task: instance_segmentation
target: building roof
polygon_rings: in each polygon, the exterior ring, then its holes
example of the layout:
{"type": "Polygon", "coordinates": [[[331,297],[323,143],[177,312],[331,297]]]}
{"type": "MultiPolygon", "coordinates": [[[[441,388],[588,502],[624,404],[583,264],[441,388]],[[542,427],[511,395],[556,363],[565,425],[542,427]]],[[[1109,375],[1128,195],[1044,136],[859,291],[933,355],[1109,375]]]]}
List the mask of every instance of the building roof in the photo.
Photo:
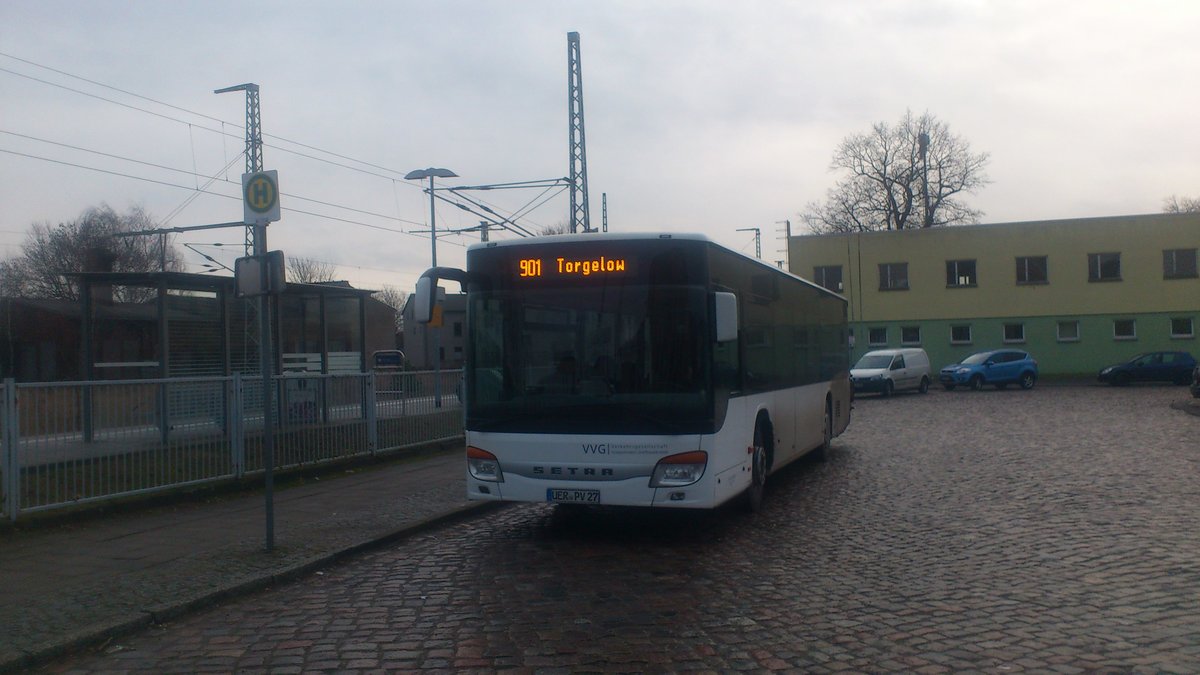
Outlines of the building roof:
{"type": "MultiPolygon", "coordinates": [[[[157,287],[162,280],[168,288],[187,290],[222,290],[231,292],[237,289],[235,277],[183,272],[79,272],[66,275],[94,285],[98,283],[115,285],[157,287]]],[[[289,282],[284,292],[288,294],[321,295],[333,297],[362,296],[369,296],[378,291],[352,288],[346,281],[333,282],[309,284],[289,282]]]]}

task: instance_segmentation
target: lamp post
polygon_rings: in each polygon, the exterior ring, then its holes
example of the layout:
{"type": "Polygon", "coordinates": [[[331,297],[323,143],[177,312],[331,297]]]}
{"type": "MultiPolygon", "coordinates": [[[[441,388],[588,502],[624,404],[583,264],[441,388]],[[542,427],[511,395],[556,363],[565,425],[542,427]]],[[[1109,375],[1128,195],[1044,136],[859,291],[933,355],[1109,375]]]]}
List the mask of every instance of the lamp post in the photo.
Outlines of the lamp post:
{"type": "Polygon", "coordinates": [[[431,266],[437,267],[436,250],[435,198],[434,187],[434,177],[441,177],[446,178],[459,176],[449,169],[432,167],[426,169],[414,170],[405,175],[404,180],[429,179],[430,209],[431,244],[431,266]]]}
{"type": "MultiPolygon", "coordinates": [[[[431,167],[424,169],[414,170],[405,175],[405,180],[416,180],[428,178],[429,182],[431,243],[431,267],[437,267],[436,246],[435,196],[434,177],[447,178],[459,176],[449,169],[431,167]]],[[[435,375],[434,390],[435,396],[434,403],[437,408],[441,408],[441,376],[440,369],[441,363],[440,344],[441,326],[433,326],[434,365],[435,375]]]]}

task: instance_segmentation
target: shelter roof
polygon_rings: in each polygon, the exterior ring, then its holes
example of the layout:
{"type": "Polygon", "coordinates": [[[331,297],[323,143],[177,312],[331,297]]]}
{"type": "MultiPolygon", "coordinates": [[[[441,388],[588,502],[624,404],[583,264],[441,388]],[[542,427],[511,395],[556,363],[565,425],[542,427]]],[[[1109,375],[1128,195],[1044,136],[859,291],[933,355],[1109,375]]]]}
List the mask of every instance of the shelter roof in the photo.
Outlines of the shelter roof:
{"type": "MultiPolygon", "coordinates": [[[[236,288],[235,277],[207,274],[180,272],[80,272],[67,275],[91,284],[109,284],[123,286],[157,287],[161,281],[169,288],[183,290],[224,290],[232,293],[236,288]]],[[[369,296],[377,291],[353,288],[345,281],[309,284],[288,282],[284,294],[289,295],[322,295],[332,297],[346,297],[369,296]]]]}

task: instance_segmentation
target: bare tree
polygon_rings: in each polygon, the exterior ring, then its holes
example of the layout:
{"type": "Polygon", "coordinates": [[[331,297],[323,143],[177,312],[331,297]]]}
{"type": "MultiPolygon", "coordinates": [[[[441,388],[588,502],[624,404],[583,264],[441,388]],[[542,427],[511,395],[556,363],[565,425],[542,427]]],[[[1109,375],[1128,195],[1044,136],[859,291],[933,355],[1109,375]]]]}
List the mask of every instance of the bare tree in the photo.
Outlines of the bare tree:
{"type": "Polygon", "coordinates": [[[915,118],[909,110],[895,127],[877,122],[868,133],[849,136],[837,147],[830,168],[848,173],[828,193],[824,203],[810,203],[801,216],[813,231],[818,233],[885,230],[976,223],[983,212],[971,208],[961,201],[962,194],[973,192],[989,182],[983,171],[988,159],[987,153],[974,154],[966,141],[950,132],[948,126],[928,113],[915,118]]]}
{"type": "MultiPolygon", "coordinates": [[[[180,255],[173,245],[158,235],[136,236],[113,236],[121,234],[155,229],[157,225],[142,207],[133,207],[124,215],[117,214],[111,207],[104,204],[87,210],[76,220],[52,226],[47,222],[32,224],[20,255],[0,263],[0,294],[13,297],[46,298],[65,300],[79,300],[78,283],[68,274],[87,271],[138,272],[161,271],[180,271],[184,269],[180,255]]],[[[117,288],[114,297],[122,302],[143,300],[147,289],[117,288]]]]}
{"type": "Polygon", "coordinates": [[[570,226],[564,221],[561,221],[553,225],[542,226],[538,235],[545,236],[570,233],[570,226]]]}
{"type": "Polygon", "coordinates": [[[408,295],[407,293],[396,286],[390,285],[384,285],[381,290],[373,294],[373,297],[392,308],[395,312],[394,322],[395,328],[399,333],[403,328],[402,311],[408,295]]]}
{"type": "Polygon", "coordinates": [[[336,266],[330,263],[303,257],[288,257],[286,261],[287,273],[287,281],[294,283],[306,283],[311,284],[331,282],[336,280],[336,266]]]}
{"type": "Polygon", "coordinates": [[[1167,213],[1185,213],[1200,212],[1200,198],[1179,197],[1173,195],[1168,198],[1164,199],[1163,207],[1163,211],[1167,213]]]}

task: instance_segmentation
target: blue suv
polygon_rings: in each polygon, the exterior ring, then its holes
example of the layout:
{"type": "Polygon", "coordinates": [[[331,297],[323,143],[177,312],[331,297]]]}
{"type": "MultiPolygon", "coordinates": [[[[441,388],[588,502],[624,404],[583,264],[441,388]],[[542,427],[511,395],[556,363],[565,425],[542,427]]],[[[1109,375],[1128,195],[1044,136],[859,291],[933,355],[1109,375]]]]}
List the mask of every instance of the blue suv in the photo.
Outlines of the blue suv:
{"type": "Polygon", "coordinates": [[[939,380],[947,391],[959,386],[968,386],[974,390],[979,390],[986,384],[1002,389],[1011,384],[1017,384],[1023,389],[1032,389],[1038,377],[1038,363],[1026,352],[1018,350],[1003,349],[976,353],[964,359],[959,363],[949,365],[942,368],[939,374],[939,380]]]}

